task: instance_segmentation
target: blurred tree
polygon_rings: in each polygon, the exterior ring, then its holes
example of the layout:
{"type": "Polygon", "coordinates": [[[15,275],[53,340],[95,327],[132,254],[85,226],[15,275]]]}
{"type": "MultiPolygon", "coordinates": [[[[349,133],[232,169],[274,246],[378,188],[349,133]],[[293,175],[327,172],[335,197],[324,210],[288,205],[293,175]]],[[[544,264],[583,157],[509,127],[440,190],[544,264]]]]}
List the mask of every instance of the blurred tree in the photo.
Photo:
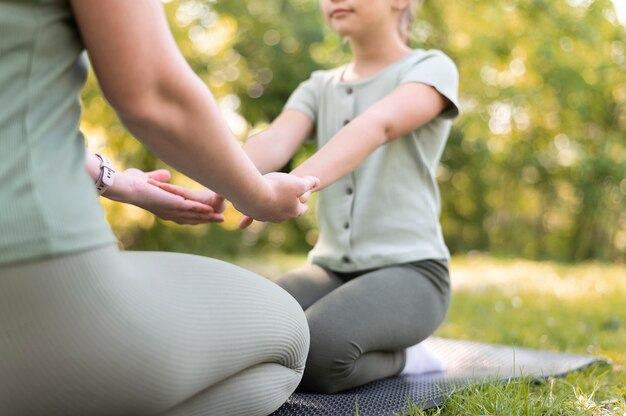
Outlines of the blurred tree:
{"type": "MultiPolygon", "coordinates": [[[[461,101],[463,114],[454,126],[439,172],[443,201],[442,221],[447,242],[454,253],[477,249],[497,254],[568,260],[626,261],[626,31],[619,25],[610,0],[509,0],[501,2],[470,0],[451,4],[427,1],[414,26],[412,43],[415,47],[444,49],[457,63],[461,74],[461,101]]],[[[233,132],[242,140],[278,115],[290,92],[315,69],[337,66],[349,60],[349,50],[323,25],[316,0],[172,0],[164,4],[174,35],[188,62],[213,91],[233,132]]],[[[220,252],[243,255],[252,249],[304,251],[316,240],[316,232],[313,214],[279,225],[256,224],[246,232],[235,231],[238,215],[229,210],[224,226],[181,227],[159,221],[132,207],[106,204],[108,217],[121,241],[131,248],[186,251],[211,255],[220,252]]],[[[110,156],[122,165],[150,169],[163,166],[148,150],[130,138],[103,99],[92,76],[84,91],[85,113],[83,125],[90,147],[100,150],[106,144],[110,156]]],[[[299,160],[314,151],[310,145],[295,158],[299,160]]],[[[173,180],[190,186],[191,181],[179,175],[173,180]]]]}
{"type": "Polygon", "coordinates": [[[476,249],[538,258],[624,260],[626,249],[626,175],[626,99],[626,60],[623,27],[619,25],[609,1],[577,0],[557,1],[521,0],[491,3],[475,0],[451,6],[433,2],[428,4],[423,16],[426,22],[416,27],[421,41],[446,50],[457,62],[460,68],[463,115],[457,124],[444,158],[441,180],[444,203],[443,220],[447,239],[456,250],[476,249]]]}

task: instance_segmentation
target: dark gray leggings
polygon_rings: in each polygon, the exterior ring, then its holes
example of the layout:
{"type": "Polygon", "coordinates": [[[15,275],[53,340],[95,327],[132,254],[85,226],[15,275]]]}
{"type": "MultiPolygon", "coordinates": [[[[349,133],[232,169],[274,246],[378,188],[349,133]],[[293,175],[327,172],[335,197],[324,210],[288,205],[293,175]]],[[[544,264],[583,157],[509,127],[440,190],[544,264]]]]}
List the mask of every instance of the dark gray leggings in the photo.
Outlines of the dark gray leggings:
{"type": "Polygon", "coordinates": [[[352,273],[338,273],[316,265],[308,265],[277,278],[275,282],[295,297],[305,311],[311,334],[311,345],[299,390],[322,393],[333,393],[356,387],[362,384],[398,374],[405,365],[405,348],[420,342],[433,333],[443,320],[449,305],[450,294],[447,262],[438,260],[425,260],[417,262],[352,273]]]}

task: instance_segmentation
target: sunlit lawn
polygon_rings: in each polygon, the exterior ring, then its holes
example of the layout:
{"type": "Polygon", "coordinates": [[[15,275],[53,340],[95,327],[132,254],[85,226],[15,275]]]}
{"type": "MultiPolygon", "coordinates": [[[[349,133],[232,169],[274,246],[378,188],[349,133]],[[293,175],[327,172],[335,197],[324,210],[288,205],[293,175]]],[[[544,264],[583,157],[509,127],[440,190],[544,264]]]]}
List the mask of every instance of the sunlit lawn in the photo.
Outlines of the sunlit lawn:
{"type": "MultiPolygon", "coordinates": [[[[454,257],[451,266],[453,289],[453,301],[446,321],[435,335],[443,337],[472,340],[579,354],[591,354],[610,361],[610,367],[597,366],[561,379],[549,380],[539,386],[526,380],[469,387],[449,398],[442,408],[424,412],[416,408],[407,409],[407,414],[478,415],[626,415],[626,265],[603,265],[599,264],[563,265],[556,263],[498,259],[486,256],[454,257]]],[[[274,276],[304,263],[304,257],[274,254],[266,257],[239,259],[234,262],[268,277],[274,276]]]]}

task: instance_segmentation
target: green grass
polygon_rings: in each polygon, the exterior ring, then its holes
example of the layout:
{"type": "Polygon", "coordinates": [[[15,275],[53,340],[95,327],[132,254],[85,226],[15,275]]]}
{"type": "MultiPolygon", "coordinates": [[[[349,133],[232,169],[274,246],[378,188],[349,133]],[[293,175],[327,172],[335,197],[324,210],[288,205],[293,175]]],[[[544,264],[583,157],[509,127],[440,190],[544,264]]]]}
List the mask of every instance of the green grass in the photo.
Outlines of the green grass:
{"type": "Polygon", "coordinates": [[[561,379],[551,378],[540,384],[533,383],[528,378],[504,383],[498,382],[469,385],[456,394],[450,395],[442,407],[425,411],[414,405],[408,405],[403,415],[415,416],[430,415],[531,415],[544,416],[595,415],[599,416],[622,415],[626,413],[626,404],[623,386],[620,393],[617,381],[610,376],[610,368],[595,366],[583,372],[571,374],[561,379]]]}
{"type": "MultiPolygon", "coordinates": [[[[441,408],[424,411],[409,403],[403,413],[410,416],[425,415],[585,415],[598,416],[613,415],[626,416],[626,265],[605,265],[592,263],[577,265],[475,256],[454,258],[451,265],[453,296],[451,307],[446,320],[435,335],[448,338],[463,339],[570,353],[595,355],[609,361],[610,366],[595,366],[559,379],[551,379],[538,384],[526,379],[504,383],[496,382],[469,386],[449,396],[441,408]]],[[[234,261],[269,278],[304,263],[304,257],[275,255],[268,257],[234,261]]]]}

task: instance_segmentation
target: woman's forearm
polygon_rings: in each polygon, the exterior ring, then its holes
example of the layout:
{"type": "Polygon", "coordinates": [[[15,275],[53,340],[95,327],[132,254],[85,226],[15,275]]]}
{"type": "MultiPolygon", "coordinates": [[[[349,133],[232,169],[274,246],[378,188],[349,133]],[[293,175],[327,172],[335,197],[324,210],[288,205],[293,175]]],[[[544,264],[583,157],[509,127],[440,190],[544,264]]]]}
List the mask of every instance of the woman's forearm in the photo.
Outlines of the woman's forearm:
{"type": "Polygon", "coordinates": [[[227,126],[210,91],[192,70],[180,52],[170,31],[161,2],[156,1],[96,0],[71,0],[71,6],[97,78],[103,93],[128,129],[167,163],[209,188],[230,199],[237,209],[257,219],[278,222],[303,214],[307,207],[298,198],[318,184],[317,178],[298,178],[292,175],[269,174],[263,177],[240,147],[227,126]]]}
{"type": "Polygon", "coordinates": [[[262,176],[242,150],[223,119],[210,91],[194,74],[188,71],[186,77],[174,78],[165,83],[154,88],[151,94],[146,94],[144,99],[125,111],[118,111],[120,118],[127,128],[166,162],[178,170],[218,193],[223,195],[238,205],[247,205],[251,201],[262,199],[267,193],[262,176]]]}
{"type": "Polygon", "coordinates": [[[93,67],[104,95],[115,109],[121,120],[130,131],[169,164],[204,185],[221,193],[235,203],[246,206],[267,194],[266,185],[261,175],[245,155],[225,123],[210,91],[191,69],[180,52],[170,31],[160,2],[111,0],[106,2],[95,0],[72,0],[71,4],[93,67]]]}
{"type": "Polygon", "coordinates": [[[95,154],[91,152],[86,150],[85,154],[86,168],[87,172],[94,182],[98,179],[100,171],[100,163],[99,159],[95,155],[95,154]]]}

